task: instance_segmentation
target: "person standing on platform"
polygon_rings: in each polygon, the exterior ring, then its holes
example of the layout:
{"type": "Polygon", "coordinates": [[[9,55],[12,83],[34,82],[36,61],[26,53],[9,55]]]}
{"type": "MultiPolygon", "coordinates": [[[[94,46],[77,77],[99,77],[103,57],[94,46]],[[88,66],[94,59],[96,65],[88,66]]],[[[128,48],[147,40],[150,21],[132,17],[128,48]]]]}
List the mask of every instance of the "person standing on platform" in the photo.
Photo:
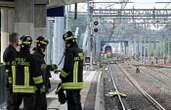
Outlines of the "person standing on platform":
{"type": "MultiPolygon", "coordinates": [[[[61,72],[60,77],[62,81],[60,87],[59,86],[56,92],[57,93],[61,91],[66,91],[66,97],[68,108],[68,110],[82,110],[81,101],[80,101],[81,99],[80,92],[83,87],[83,64],[84,56],[82,50],[79,48],[75,37],[72,33],[72,32],[69,31],[63,35],[63,38],[65,42],[66,46],[65,53],[65,57],[64,66],[61,72]]],[[[64,96],[60,98],[63,98],[64,100],[64,96]]],[[[60,94],[57,95],[60,97],[60,94]]]]}
{"type": "MultiPolygon", "coordinates": [[[[7,76],[9,76],[9,74],[12,74],[10,70],[9,72],[10,68],[10,62],[15,59],[16,55],[17,55],[17,51],[16,49],[18,45],[19,34],[17,33],[13,33],[9,35],[9,45],[4,52],[3,57],[3,61],[5,66],[5,70],[7,74],[7,76]]],[[[8,78],[7,81],[7,90],[8,94],[7,101],[7,108],[8,110],[11,108],[9,108],[11,104],[12,104],[14,100],[13,101],[12,88],[12,77],[7,77],[8,78]]]]}
{"type": "Polygon", "coordinates": [[[32,39],[31,36],[27,35],[25,35],[21,37],[19,43],[20,47],[20,51],[16,54],[16,56],[13,60],[9,62],[11,66],[9,72],[10,70],[12,74],[9,74],[9,78],[12,78],[12,89],[13,101],[8,110],[19,110],[20,104],[21,106],[22,100],[24,103],[24,110],[33,110],[34,108],[34,94],[39,91],[44,92],[45,90],[43,87],[43,76],[37,71],[35,59],[33,57],[30,53],[30,48],[32,43],[32,39]]]}
{"type": "Polygon", "coordinates": [[[48,93],[50,88],[51,88],[50,79],[49,79],[51,76],[50,71],[52,71],[58,68],[57,67],[55,64],[49,65],[46,64],[45,59],[44,60],[45,55],[44,53],[48,44],[48,39],[44,38],[46,37],[41,36],[36,39],[36,47],[32,50],[34,50],[33,56],[35,60],[36,58],[36,68],[40,69],[39,70],[38,72],[43,76],[43,82],[45,86],[45,92],[42,93],[38,92],[35,94],[35,109],[33,110],[47,110],[47,106],[46,93],[48,93]]]}

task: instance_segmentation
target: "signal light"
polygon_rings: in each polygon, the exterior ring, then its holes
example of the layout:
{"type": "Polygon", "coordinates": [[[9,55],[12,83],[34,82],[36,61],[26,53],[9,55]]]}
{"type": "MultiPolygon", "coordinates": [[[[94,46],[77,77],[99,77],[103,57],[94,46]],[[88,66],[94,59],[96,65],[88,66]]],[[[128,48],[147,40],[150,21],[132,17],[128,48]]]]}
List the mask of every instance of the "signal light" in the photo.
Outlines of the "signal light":
{"type": "Polygon", "coordinates": [[[96,26],[99,24],[98,21],[95,21],[94,24],[96,26]]]}
{"type": "Polygon", "coordinates": [[[94,28],[94,32],[98,32],[98,28],[94,28]]]}
{"type": "Polygon", "coordinates": [[[99,22],[98,21],[94,21],[94,32],[98,32],[98,30],[99,30],[97,26],[98,26],[99,22]]]}

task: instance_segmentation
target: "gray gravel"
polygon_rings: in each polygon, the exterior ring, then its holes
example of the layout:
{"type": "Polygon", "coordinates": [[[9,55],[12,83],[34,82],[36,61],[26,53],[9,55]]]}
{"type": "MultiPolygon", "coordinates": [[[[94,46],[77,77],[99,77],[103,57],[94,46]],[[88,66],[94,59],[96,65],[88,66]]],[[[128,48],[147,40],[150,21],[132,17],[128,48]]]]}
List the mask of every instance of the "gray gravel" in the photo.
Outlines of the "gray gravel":
{"type": "Polygon", "coordinates": [[[112,90],[113,92],[113,86],[110,78],[108,74],[108,72],[104,72],[103,75],[104,73],[104,93],[105,106],[105,110],[119,110],[118,105],[118,98],[116,97],[111,97],[105,96],[105,94],[106,94],[112,90]]]}
{"type": "MultiPolygon", "coordinates": [[[[146,91],[156,100],[167,110],[171,110],[171,91],[164,86],[163,85],[159,79],[156,79],[157,75],[153,74],[155,77],[148,75],[152,73],[148,73],[150,72],[145,70],[147,69],[143,69],[140,74],[136,74],[135,71],[135,67],[130,67],[126,64],[122,64],[122,65],[127,72],[138,82],[141,87],[145,89],[145,91],[146,91]]],[[[160,80],[163,80],[162,79],[161,77],[160,80]]],[[[168,87],[169,89],[169,86],[168,87]]]]}
{"type": "MultiPolygon", "coordinates": [[[[156,110],[146,98],[139,93],[139,90],[138,92],[134,86],[132,86],[132,85],[128,80],[124,73],[121,71],[117,65],[112,65],[113,76],[115,80],[118,87],[119,91],[126,94],[128,96],[125,98],[123,98],[123,101],[127,108],[127,109],[136,110],[156,110]]],[[[118,107],[120,107],[118,103],[118,98],[116,97],[113,98],[109,97],[105,97],[106,110],[120,110],[122,109],[118,107]]],[[[110,91],[113,86],[112,87],[112,83],[109,76],[110,75],[106,75],[105,82],[104,80],[106,87],[105,85],[105,90],[106,92],[110,91]]]]}

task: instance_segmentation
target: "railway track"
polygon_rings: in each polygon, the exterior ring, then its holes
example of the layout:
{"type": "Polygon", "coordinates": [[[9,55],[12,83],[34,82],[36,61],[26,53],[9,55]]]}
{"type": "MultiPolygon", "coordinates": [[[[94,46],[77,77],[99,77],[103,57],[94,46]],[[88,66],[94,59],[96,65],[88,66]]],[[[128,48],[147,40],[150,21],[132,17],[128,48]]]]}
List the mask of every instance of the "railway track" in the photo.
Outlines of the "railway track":
{"type": "Polygon", "coordinates": [[[168,76],[168,74],[171,74],[171,73],[167,72],[164,72],[156,68],[150,68],[149,66],[149,70],[150,69],[153,71],[158,72],[165,76],[166,77],[170,78],[171,80],[171,76],[168,76]]]}
{"type": "MultiPolygon", "coordinates": [[[[145,74],[149,77],[151,77],[151,79],[155,80],[161,84],[161,85],[167,89],[171,90],[171,78],[167,76],[162,73],[158,72],[154,70],[152,70],[146,67],[144,67],[141,69],[142,73],[147,73],[145,74]]],[[[135,66],[131,64],[131,65],[128,66],[134,67],[135,67],[135,66]]]]}
{"type": "Polygon", "coordinates": [[[166,85],[167,88],[171,90],[171,79],[170,79],[162,74],[158,72],[152,70],[146,69],[148,70],[144,70],[144,72],[148,72],[150,76],[151,76],[163,84],[166,85]],[[156,76],[159,75],[161,76],[156,76]],[[157,75],[154,75],[155,74],[157,75]]]}
{"type": "MultiPolygon", "coordinates": [[[[109,73],[111,78],[114,89],[116,92],[119,92],[118,88],[114,79],[114,78],[112,74],[111,66],[112,65],[108,64],[109,69],[109,73]]],[[[117,94],[117,96],[119,100],[119,102],[121,106],[122,110],[127,110],[126,107],[126,105],[124,103],[120,94],[117,94]]]]}
{"type": "MultiPolygon", "coordinates": [[[[133,77],[129,75],[130,74],[126,72],[122,67],[118,66],[118,67],[120,70],[120,71],[124,73],[124,74],[127,78],[134,88],[140,92],[140,94],[144,96],[144,98],[148,100],[150,104],[154,105],[152,106],[159,110],[167,110],[158,102],[149,94],[142,88],[141,88],[137,82],[133,77]]],[[[113,87],[116,91],[117,92],[119,92],[118,87],[119,89],[119,85],[117,88],[117,85],[113,75],[112,76],[112,72],[111,65],[108,64],[109,69],[109,73],[112,81],[113,87]]],[[[129,109],[128,109],[127,104],[123,101],[122,97],[118,94],[117,96],[119,100],[120,105],[122,108],[122,110],[131,110],[129,109]]]]}
{"type": "MultiPolygon", "coordinates": [[[[160,66],[156,67],[158,66],[152,66],[148,65],[150,66],[145,66],[146,68],[151,70],[152,71],[157,72],[163,75],[164,77],[171,78],[171,75],[167,75],[170,73],[168,72],[164,72],[160,70],[159,71],[160,66]]],[[[166,66],[167,69],[171,69],[171,68],[166,66]]],[[[140,63],[136,61],[137,64],[140,65],[140,63]]],[[[135,67],[134,63],[133,65],[132,63],[131,65],[135,67]]],[[[131,64],[129,62],[126,63],[131,64]]],[[[164,65],[163,68],[165,67],[164,65]]]]}
{"type": "Polygon", "coordinates": [[[142,95],[150,102],[159,110],[167,110],[157,101],[149,94],[142,88],[140,87],[136,80],[131,77],[124,69],[121,69],[123,68],[119,66],[119,67],[127,77],[128,79],[134,86],[139,92],[141,92],[142,95]]]}

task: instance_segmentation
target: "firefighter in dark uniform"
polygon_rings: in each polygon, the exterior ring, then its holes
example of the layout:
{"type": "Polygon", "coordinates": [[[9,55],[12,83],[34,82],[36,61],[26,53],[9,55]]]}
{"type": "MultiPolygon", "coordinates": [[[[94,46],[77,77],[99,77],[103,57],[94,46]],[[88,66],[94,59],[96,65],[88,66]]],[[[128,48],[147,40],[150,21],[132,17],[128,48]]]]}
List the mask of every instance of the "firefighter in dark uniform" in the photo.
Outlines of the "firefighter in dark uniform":
{"type": "Polygon", "coordinates": [[[20,43],[19,41],[20,46],[20,50],[17,54],[15,59],[11,62],[10,63],[11,67],[10,70],[12,74],[9,74],[9,77],[12,77],[12,86],[13,102],[9,108],[11,108],[7,110],[19,110],[19,107],[22,101],[24,101],[24,110],[33,110],[34,106],[34,95],[36,91],[39,91],[44,92],[45,90],[45,88],[43,88],[43,78],[41,74],[39,74],[38,69],[37,71],[35,67],[36,65],[34,58],[30,53],[30,49],[32,42],[32,38],[29,36],[25,35],[20,38],[20,43]]]}
{"type": "Polygon", "coordinates": [[[68,105],[68,110],[82,110],[80,99],[81,99],[80,92],[83,87],[83,62],[84,56],[82,50],[78,47],[75,36],[69,31],[63,35],[63,38],[66,44],[65,55],[64,67],[63,68],[60,75],[61,81],[62,79],[61,88],[62,90],[66,90],[66,97],[68,105]]]}
{"type": "MultiPolygon", "coordinates": [[[[17,53],[16,49],[18,45],[19,34],[17,33],[12,33],[11,35],[10,33],[9,39],[10,43],[9,45],[4,52],[3,56],[4,66],[5,64],[5,68],[7,75],[5,76],[9,76],[8,75],[10,71],[9,72],[10,66],[10,62],[16,57],[17,53]]],[[[7,103],[7,108],[8,110],[10,106],[13,102],[12,91],[12,77],[6,77],[8,78],[7,81],[7,88],[8,92],[7,103]]]]}
{"type": "Polygon", "coordinates": [[[46,37],[41,36],[37,38],[36,43],[37,46],[33,49],[34,51],[33,56],[36,61],[36,68],[39,68],[39,73],[42,74],[43,78],[43,82],[45,86],[45,92],[40,94],[41,93],[36,93],[35,98],[35,105],[36,105],[34,110],[47,110],[47,106],[46,93],[48,93],[49,89],[51,88],[50,83],[50,79],[49,79],[51,76],[50,71],[52,71],[58,68],[57,67],[55,64],[51,65],[47,65],[44,59],[45,56],[44,53],[48,44],[48,39],[44,38],[46,37]]]}

